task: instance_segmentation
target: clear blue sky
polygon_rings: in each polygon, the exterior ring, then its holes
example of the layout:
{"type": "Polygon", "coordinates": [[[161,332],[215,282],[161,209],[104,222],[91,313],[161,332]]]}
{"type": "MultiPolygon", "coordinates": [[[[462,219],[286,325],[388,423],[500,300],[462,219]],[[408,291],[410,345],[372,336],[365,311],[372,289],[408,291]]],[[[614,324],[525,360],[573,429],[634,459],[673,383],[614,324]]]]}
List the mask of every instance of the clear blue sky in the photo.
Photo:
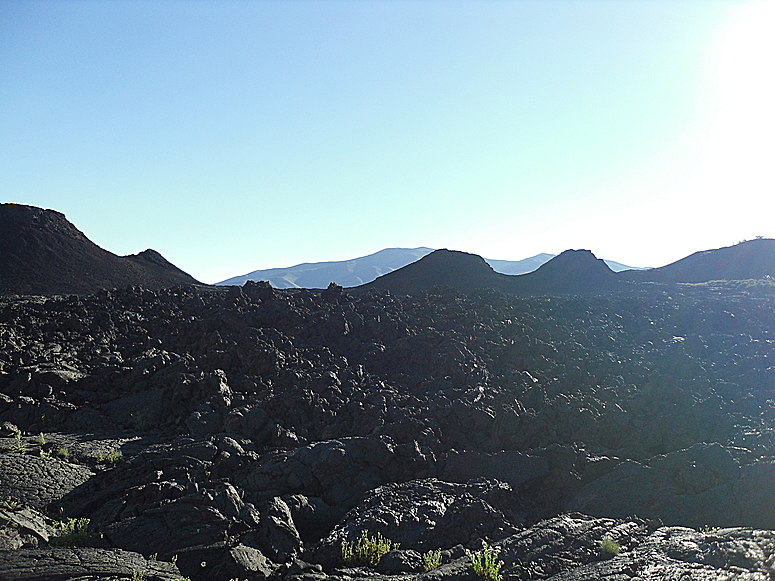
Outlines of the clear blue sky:
{"type": "Polygon", "coordinates": [[[775,236],[774,140],[775,2],[694,0],[388,1],[68,1],[0,0],[0,200],[60,210],[97,244],[120,255],[153,248],[205,283],[258,269],[356,257],[390,246],[429,246],[463,250],[498,259],[515,259],[572,248],[588,248],[600,257],[640,266],[660,266],[697,250],[727,245],[758,235],[775,236]]]}

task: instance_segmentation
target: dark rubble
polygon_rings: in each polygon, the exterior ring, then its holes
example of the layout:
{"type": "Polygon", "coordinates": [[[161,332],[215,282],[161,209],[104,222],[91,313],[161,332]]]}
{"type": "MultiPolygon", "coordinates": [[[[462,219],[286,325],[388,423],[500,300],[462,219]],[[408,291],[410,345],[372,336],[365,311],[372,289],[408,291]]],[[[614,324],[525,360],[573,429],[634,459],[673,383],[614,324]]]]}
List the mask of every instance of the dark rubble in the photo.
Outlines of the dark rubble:
{"type": "Polygon", "coordinates": [[[0,578],[17,579],[226,579],[474,579],[467,553],[488,543],[501,549],[503,579],[769,579],[773,570],[775,498],[768,494],[775,486],[775,374],[773,340],[775,292],[770,284],[749,282],[696,285],[640,285],[604,295],[516,297],[485,290],[464,294],[440,287],[410,297],[375,291],[355,296],[333,286],[324,291],[278,291],[259,283],[220,289],[181,287],[158,291],[133,287],[85,296],[1,298],[0,312],[0,578]],[[341,545],[366,529],[400,543],[375,569],[347,569],[341,559],[341,545]],[[89,534],[83,547],[57,547],[54,520],[89,518],[89,534]],[[421,553],[442,549],[442,567],[424,573],[421,553]],[[622,552],[609,559],[599,548],[604,536],[618,542],[622,552]]]}

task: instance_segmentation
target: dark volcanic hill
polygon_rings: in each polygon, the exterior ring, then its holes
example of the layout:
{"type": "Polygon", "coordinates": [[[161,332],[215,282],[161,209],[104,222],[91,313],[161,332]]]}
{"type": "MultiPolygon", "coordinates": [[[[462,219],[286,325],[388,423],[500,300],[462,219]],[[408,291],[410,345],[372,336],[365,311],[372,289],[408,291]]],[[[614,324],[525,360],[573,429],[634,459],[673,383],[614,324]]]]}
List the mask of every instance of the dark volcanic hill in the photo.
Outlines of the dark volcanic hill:
{"type": "Polygon", "coordinates": [[[469,292],[474,289],[489,288],[512,294],[528,295],[551,294],[573,294],[614,290],[621,282],[603,260],[597,259],[589,250],[568,250],[553,258],[534,271],[523,275],[507,275],[496,273],[486,261],[477,255],[444,249],[435,251],[416,262],[381,277],[370,283],[355,288],[362,290],[388,290],[397,294],[412,294],[424,291],[438,285],[447,286],[462,292],[469,292]]]}
{"type": "Polygon", "coordinates": [[[102,249],[91,241],[59,212],[19,204],[0,204],[0,294],[37,294],[42,295],[91,293],[98,290],[137,285],[154,290],[181,284],[200,284],[196,280],[166,260],[156,251],[149,249],[136,255],[121,257],[102,249]]]}
{"type": "MultiPolygon", "coordinates": [[[[348,260],[297,264],[296,266],[257,270],[216,283],[219,286],[241,285],[248,281],[268,281],[273,287],[278,289],[291,288],[325,289],[332,282],[343,287],[353,287],[369,283],[379,277],[410,264],[431,253],[433,249],[425,247],[417,248],[387,248],[372,254],[348,260]]],[[[490,265],[495,272],[508,275],[517,275],[531,273],[557,255],[544,253],[517,261],[491,259],[484,257],[485,262],[490,265]]],[[[615,261],[603,260],[615,272],[626,270],[642,270],[642,268],[628,266],[615,261]]]]}
{"type": "Polygon", "coordinates": [[[533,272],[527,274],[510,277],[505,292],[521,294],[572,294],[612,290],[617,287],[619,281],[616,275],[604,261],[595,257],[593,253],[588,250],[566,250],[543,265],[533,272]]]}
{"type": "Polygon", "coordinates": [[[500,289],[506,285],[510,277],[495,272],[489,264],[480,256],[464,252],[443,249],[434,251],[417,261],[376,279],[372,282],[356,287],[360,290],[386,290],[400,294],[412,294],[426,290],[436,285],[447,286],[465,292],[478,288],[493,288],[500,289]]]}
{"type": "Polygon", "coordinates": [[[775,276],[775,239],[756,239],[742,242],[733,246],[698,252],[663,267],[639,271],[629,271],[620,275],[625,279],[638,282],[687,283],[698,283],[716,280],[735,280],[758,279],[768,276],[775,276]]]}
{"type": "Polygon", "coordinates": [[[711,281],[759,279],[775,276],[775,239],[756,239],[729,247],[699,252],[660,268],[614,272],[606,263],[587,250],[568,250],[553,258],[534,271],[520,275],[506,275],[495,272],[480,256],[456,251],[438,250],[414,263],[383,276],[370,283],[356,288],[360,290],[388,290],[397,294],[412,294],[430,289],[437,285],[448,286],[462,292],[486,288],[517,295],[578,294],[604,292],[620,289],[628,283],[702,283],[711,281]]]}

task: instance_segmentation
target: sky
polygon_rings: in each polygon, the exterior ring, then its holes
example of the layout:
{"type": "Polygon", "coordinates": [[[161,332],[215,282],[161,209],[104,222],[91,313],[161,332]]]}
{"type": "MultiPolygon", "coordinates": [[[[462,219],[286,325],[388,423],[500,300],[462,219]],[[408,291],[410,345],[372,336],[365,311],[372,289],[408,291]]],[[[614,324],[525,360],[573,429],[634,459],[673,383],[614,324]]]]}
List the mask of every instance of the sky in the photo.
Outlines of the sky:
{"type": "Polygon", "coordinates": [[[508,261],[579,247],[632,266],[661,266],[698,250],[727,246],[756,236],[775,237],[775,33],[775,0],[512,0],[128,1],[0,0],[0,200],[60,210],[95,243],[121,256],[153,248],[199,280],[211,283],[255,270],[358,257],[389,247],[450,248],[508,261]]]}

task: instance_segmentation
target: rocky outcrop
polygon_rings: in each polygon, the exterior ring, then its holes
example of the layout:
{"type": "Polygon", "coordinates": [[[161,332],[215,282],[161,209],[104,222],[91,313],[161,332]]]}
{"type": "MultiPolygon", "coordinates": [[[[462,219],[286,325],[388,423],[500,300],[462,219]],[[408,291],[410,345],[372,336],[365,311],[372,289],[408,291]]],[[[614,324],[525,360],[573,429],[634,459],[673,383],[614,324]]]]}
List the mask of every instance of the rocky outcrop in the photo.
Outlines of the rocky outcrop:
{"type": "MultiPolygon", "coordinates": [[[[82,548],[89,555],[129,554],[170,564],[191,580],[372,578],[376,577],[471,578],[469,551],[479,550],[482,541],[500,547],[504,574],[526,578],[639,574],[728,576],[768,574],[766,558],[737,562],[732,554],[745,542],[759,544],[770,524],[775,440],[771,366],[775,295],[767,286],[658,286],[602,295],[519,298],[488,290],[463,294],[444,287],[402,298],[383,291],[353,295],[335,284],[322,292],[277,290],[265,284],[248,283],[243,287],[212,289],[186,286],[157,291],[133,287],[84,296],[0,298],[0,486],[2,545],[9,551],[73,550],[50,541],[70,519],[89,519],[82,548]],[[340,547],[368,529],[401,544],[373,571],[344,566],[340,547]],[[622,548],[618,557],[603,560],[599,542],[608,534],[622,548]],[[442,567],[425,573],[422,558],[430,550],[441,550],[442,567]],[[670,544],[699,546],[692,558],[670,544]],[[715,538],[696,529],[722,526],[715,538]]],[[[131,578],[126,569],[77,574],[86,578],[131,578]]]]}

